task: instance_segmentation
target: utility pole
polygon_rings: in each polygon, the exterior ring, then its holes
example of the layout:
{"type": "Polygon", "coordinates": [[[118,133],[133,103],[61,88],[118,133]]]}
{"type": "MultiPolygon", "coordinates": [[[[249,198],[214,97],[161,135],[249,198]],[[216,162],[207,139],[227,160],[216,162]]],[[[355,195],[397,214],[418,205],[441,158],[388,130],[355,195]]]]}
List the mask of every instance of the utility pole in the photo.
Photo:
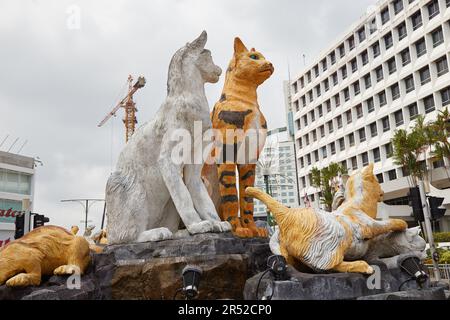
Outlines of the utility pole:
{"type": "Polygon", "coordinates": [[[81,204],[83,207],[84,208],[85,220],[83,221],[85,225],[85,230],[87,230],[88,226],[88,222],[89,222],[88,218],[89,212],[89,208],[95,203],[99,202],[103,202],[106,200],[102,199],[69,199],[67,200],[61,200],[61,202],[73,202],[81,204]]]}
{"type": "Polygon", "coordinates": [[[419,186],[420,196],[422,204],[423,209],[425,226],[426,232],[426,236],[430,247],[430,251],[433,263],[433,267],[435,278],[438,282],[441,280],[439,268],[437,259],[437,254],[431,224],[431,215],[430,210],[428,204],[427,197],[425,192],[425,188],[423,180],[419,180],[419,186]]]}

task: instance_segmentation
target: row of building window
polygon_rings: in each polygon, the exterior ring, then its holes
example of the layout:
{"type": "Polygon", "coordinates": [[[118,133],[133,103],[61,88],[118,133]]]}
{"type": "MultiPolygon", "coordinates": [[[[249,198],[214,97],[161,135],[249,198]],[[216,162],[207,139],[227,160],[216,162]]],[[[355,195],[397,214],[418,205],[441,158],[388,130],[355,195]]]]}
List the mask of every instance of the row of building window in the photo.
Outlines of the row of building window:
{"type": "MultiPolygon", "coordinates": [[[[387,88],[392,102],[399,99],[401,95],[405,95],[413,91],[420,86],[423,86],[432,81],[431,68],[434,68],[434,74],[438,77],[448,73],[449,69],[447,56],[445,55],[434,61],[431,66],[427,65],[418,70],[418,71],[407,76],[400,81],[393,84],[387,88]]],[[[332,112],[332,107],[331,100],[327,100],[324,105],[320,105],[313,110],[306,114],[296,121],[297,129],[306,128],[308,125],[324,115],[324,107],[327,113],[332,112]]],[[[386,105],[388,101],[386,90],[384,89],[374,95],[377,99],[380,108],[386,105]]],[[[368,114],[375,110],[374,96],[364,101],[368,114]]],[[[358,119],[364,116],[362,105],[358,104],[354,109],[358,119]]],[[[346,87],[341,94],[346,102],[350,99],[350,90],[346,87]]],[[[352,119],[352,110],[345,112],[347,124],[351,123],[352,119]]],[[[334,108],[340,107],[340,94],[334,97],[334,108]]],[[[335,120],[338,128],[342,127],[342,116],[338,116],[335,120]]],[[[360,94],[359,86],[353,85],[353,95],[356,96],[360,94]]],[[[442,102],[443,105],[447,105],[449,102],[444,94],[442,102]]],[[[364,79],[367,88],[371,87],[371,80],[364,79]]],[[[376,68],[374,76],[379,82],[378,70],[376,68]]],[[[333,124],[328,124],[332,128],[333,124]]],[[[334,131],[331,128],[331,133],[334,131]]],[[[382,69],[381,76],[382,78],[382,69]]]]}
{"type": "MultiPolygon", "coordinates": [[[[367,38],[367,31],[371,34],[378,30],[376,17],[367,26],[365,25],[356,31],[356,34],[351,36],[342,44],[338,48],[332,52],[311,70],[306,73],[304,77],[301,77],[299,81],[301,90],[308,84],[312,82],[312,74],[317,78],[321,77],[320,68],[323,73],[327,71],[330,65],[334,65],[337,61],[336,56],[338,55],[343,60],[350,50],[351,51],[356,48],[355,39],[355,35],[362,44],[367,38]]],[[[440,12],[439,0],[431,0],[425,6],[414,13],[406,20],[395,26],[398,42],[407,37],[408,33],[407,20],[411,31],[414,31],[423,26],[423,15],[427,12],[429,21],[437,16],[440,12]]],[[[395,0],[388,6],[380,11],[380,20],[382,25],[386,24],[390,16],[389,9],[392,8],[396,15],[403,9],[403,0],[395,0]],[[402,8],[399,12],[394,8],[402,8]]],[[[394,38],[392,32],[390,31],[382,37],[386,51],[394,45],[394,38]]],[[[380,42],[376,41],[371,47],[372,55],[375,58],[381,55],[380,42]]],[[[363,66],[369,63],[369,55],[366,49],[360,56],[360,60],[363,66]]],[[[345,80],[347,71],[347,65],[340,69],[341,75],[345,80]]],[[[298,81],[293,84],[294,94],[299,91],[298,81]]],[[[357,62],[355,57],[351,64],[352,70],[355,70],[357,62]]],[[[332,76],[332,80],[333,84],[337,84],[337,74],[332,76]]],[[[447,8],[450,7],[450,0],[445,0],[445,4],[442,2],[447,8]]]]}
{"type": "MultiPolygon", "coordinates": [[[[381,119],[359,129],[343,137],[338,140],[320,148],[309,154],[300,158],[300,169],[312,164],[313,156],[315,164],[321,160],[328,158],[329,154],[334,155],[337,153],[337,149],[342,152],[356,145],[356,136],[359,140],[359,144],[378,136],[380,131],[385,132],[391,131],[392,119],[396,128],[404,124],[404,114],[408,113],[410,121],[414,120],[419,114],[419,108],[416,102],[404,108],[405,110],[401,109],[394,112],[390,115],[386,116],[381,119]]],[[[301,149],[305,145],[310,145],[311,139],[315,142],[317,142],[319,134],[321,138],[325,137],[325,126],[322,126],[297,140],[301,149]]],[[[422,99],[422,104],[426,114],[435,110],[435,100],[433,94],[422,99]]],[[[450,104],[450,86],[440,91],[442,101],[446,101],[445,105],[450,104]]],[[[333,133],[333,121],[327,122],[328,133],[333,133]]],[[[351,123],[352,119],[351,109],[346,114],[347,124],[351,123]]],[[[342,116],[338,116],[336,120],[338,128],[343,126],[342,121],[342,116]]],[[[375,162],[380,162],[379,151],[373,158],[375,162]]],[[[362,116],[362,107],[359,105],[356,112],[362,116]]],[[[386,154],[390,154],[388,151],[386,154]]]]}
{"type": "MultiPolygon", "coordinates": [[[[354,97],[360,94],[362,85],[366,89],[372,88],[373,83],[380,82],[400,69],[399,66],[404,67],[411,63],[411,48],[407,47],[397,55],[392,57],[369,72],[356,81],[340,93],[336,94],[333,98],[335,106],[341,106],[341,98],[345,101],[350,100],[350,88],[352,88],[354,97]]],[[[315,98],[319,98],[322,94],[322,89],[326,92],[330,90],[330,80],[334,85],[338,85],[338,76],[336,71],[331,77],[331,79],[327,79],[306,94],[294,102],[294,107],[297,113],[300,111],[300,107],[307,107],[307,101],[312,104],[315,98]]],[[[442,25],[429,34],[434,48],[444,43],[444,37],[442,25]]],[[[415,51],[417,57],[424,55],[427,51],[425,36],[412,45],[415,51]]],[[[445,56],[435,61],[438,76],[448,71],[448,63],[445,56]]],[[[347,64],[341,69],[341,75],[343,79],[347,78],[347,64]]],[[[350,63],[353,72],[357,72],[357,63],[355,58],[350,63]]],[[[430,79],[425,76],[422,82],[426,83],[430,79]]],[[[427,71],[425,69],[418,72],[422,73],[427,71]]],[[[329,99],[326,103],[332,103],[329,99]]],[[[450,27],[450,20],[447,22],[450,27]]]]}

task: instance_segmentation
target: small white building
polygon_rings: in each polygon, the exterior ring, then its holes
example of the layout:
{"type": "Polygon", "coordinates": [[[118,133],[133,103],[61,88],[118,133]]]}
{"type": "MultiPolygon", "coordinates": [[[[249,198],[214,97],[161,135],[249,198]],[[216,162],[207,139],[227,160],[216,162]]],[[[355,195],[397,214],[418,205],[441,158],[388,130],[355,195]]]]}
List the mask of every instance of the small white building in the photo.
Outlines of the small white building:
{"type": "Polygon", "coordinates": [[[34,187],[35,162],[33,158],[23,156],[0,151],[0,247],[4,246],[7,242],[14,240],[15,222],[15,216],[23,210],[22,206],[23,200],[29,200],[31,204],[30,210],[32,210],[34,187]]]}
{"type": "MultiPolygon", "coordinates": [[[[255,186],[266,192],[267,186],[263,175],[267,175],[269,192],[272,196],[280,202],[289,207],[299,207],[298,189],[296,176],[294,143],[286,127],[277,129],[268,131],[266,143],[265,147],[260,157],[256,172],[256,179],[255,186]]],[[[255,199],[255,209],[254,214],[257,219],[262,220],[267,217],[267,209],[265,205],[259,201],[255,199]]]]}

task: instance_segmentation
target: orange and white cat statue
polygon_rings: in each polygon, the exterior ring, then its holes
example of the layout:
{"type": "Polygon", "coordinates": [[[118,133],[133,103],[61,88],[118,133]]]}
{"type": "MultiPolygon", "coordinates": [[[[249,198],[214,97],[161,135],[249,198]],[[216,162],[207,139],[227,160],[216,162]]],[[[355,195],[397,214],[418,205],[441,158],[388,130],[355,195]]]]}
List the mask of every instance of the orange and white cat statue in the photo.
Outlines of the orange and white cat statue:
{"type": "Polygon", "coordinates": [[[336,211],[331,213],[312,208],[305,208],[291,209],[284,206],[257,188],[246,188],[247,195],[258,199],[265,203],[269,209],[274,215],[279,226],[280,253],[286,258],[288,263],[295,266],[299,262],[317,271],[355,272],[356,273],[371,274],[375,271],[367,262],[360,260],[367,250],[368,240],[392,231],[406,231],[407,225],[405,221],[396,219],[381,221],[375,220],[377,213],[377,203],[383,198],[383,192],[373,172],[373,163],[366,168],[350,177],[347,183],[347,191],[346,200],[336,211]]]}

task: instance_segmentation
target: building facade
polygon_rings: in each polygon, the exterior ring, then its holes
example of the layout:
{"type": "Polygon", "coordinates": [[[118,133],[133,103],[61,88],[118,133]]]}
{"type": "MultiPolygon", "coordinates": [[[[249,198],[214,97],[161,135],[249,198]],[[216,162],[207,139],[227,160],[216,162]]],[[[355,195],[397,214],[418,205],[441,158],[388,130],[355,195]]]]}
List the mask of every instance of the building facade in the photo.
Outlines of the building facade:
{"type": "MultiPolygon", "coordinates": [[[[390,142],[396,129],[408,129],[419,114],[426,116],[426,121],[435,119],[439,111],[450,106],[450,75],[448,65],[450,57],[450,0],[386,0],[378,3],[371,12],[362,17],[347,33],[320,55],[314,63],[291,82],[289,93],[294,115],[294,125],[301,194],[307,195],[312,202],[318,203],[318,190],[312,187],[310,172],[313,167],[322,168],[333,162],[346,166],[350,173],[371,163],[375,163],[375,171],[385,193],[385,199],[388,204],[407,205],[408,182],[402,169],[395,165],[392,158],[392,146],[390,142]]],[[[450,184],[442,163],[430,161],[433,179],[432,185],[439,188],[449,188],[450,184]]],[[[392,214],[410,221],[414,219],[409,216],[410,210],[402,209],[402,215],[392,214]]],[[[450,224],[447,217],[441,224],[440,229],[449,230],[450,224]]]]}
{"type": "Polygon", "coordinates": [[[22,206],[23,200],[29,200],[32,206],[33,202],[34,186],[34,174],[35,172],[34,159],[32,158],[0,151],[0,247],[14,239],[15,223],[15,216],[22,211],[22,206]]]}
{"type": "MultiPolygon", "coordinates": [[[[298,196],[298,189],[296,176],[295,159],[294,143],[287,128],[283,127],[278,129],[268,131],[266,143],[265,147],[261,155],[257,165],[255,186],[263,190],[267,191],[276,199],[280,202],[289,207],[299,207],[298,196]]],[[[264,220],[267,216],[267,207],[261,202],[255,199],[255,207],[254,214],[257,219],[264,220]]]]}

